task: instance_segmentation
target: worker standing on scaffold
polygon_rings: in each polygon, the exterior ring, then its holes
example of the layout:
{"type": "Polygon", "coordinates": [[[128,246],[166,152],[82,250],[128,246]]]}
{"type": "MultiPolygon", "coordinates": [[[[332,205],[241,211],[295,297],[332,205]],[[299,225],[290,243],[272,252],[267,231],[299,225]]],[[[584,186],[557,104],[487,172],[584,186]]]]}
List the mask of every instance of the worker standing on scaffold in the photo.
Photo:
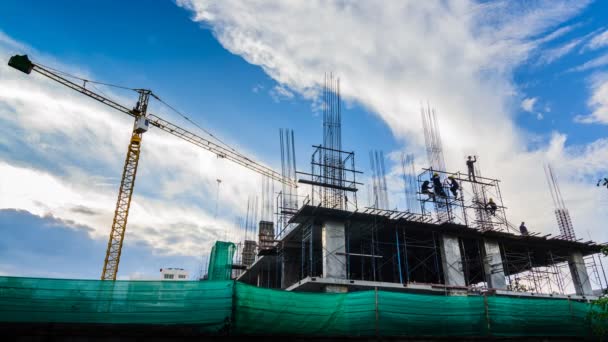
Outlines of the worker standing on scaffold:
{"type": "Polygon", "coordinates": [[[427,200],[435,200],[435,194],[429,189],[432,189],[434,187],[430,185],[430,181],[426,180],[425,180],[422,185],[421,188],[421,193],[426,195],[428,196],[427,200]]]}
{"type": "Polygon", "coordinates": [[[447,196],[443,188],[440,177],[439,177],[438,173],[434,173],[432,178],[431,179],[431,180],[433,183],[435,194],[441,197],[447,197],[447,196]]]}
{"type": "Polygon", "coordinates": [[[473,160],[471,156],[468,156],[468,161],[467,159],[466,163],[468,170],[468,175],[469,181],[471,181],[476,182],[474,166],[474,164],[477,160],[476,159],[476,155],[474,159],[473,160]]]}
{"type": "Polygon", "coordinates": [[[522,222],[519,228],[520,230],[520,232],[522,236],[526,236],[529,235],[527,228],[525,225],[525,222],[522,222]]]}
{"type": "Polygon", "coordinates": [[[458,195],[459,185],[455,179],[454,176],[450,175],[448,178],[450,182],[450,190],[454,196],[455,199],[458,199],[458,195]]]}
{"type": "Polygon", "coordinates": [[[486,207],[486,210],[493,216],[497,215],[496,214],[497,206],[495,202],[494,202],[492,198],[490,198],[488,202],[485,207],[486,207]]]}

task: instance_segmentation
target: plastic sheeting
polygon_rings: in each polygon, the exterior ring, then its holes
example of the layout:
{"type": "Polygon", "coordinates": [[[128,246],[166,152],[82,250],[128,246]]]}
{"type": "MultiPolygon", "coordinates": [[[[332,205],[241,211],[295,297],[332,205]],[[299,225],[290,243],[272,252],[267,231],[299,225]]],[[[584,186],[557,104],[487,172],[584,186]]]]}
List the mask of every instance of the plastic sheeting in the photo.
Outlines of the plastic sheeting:
{"type": "Polygon", "coordinates": [[[449,296],[380,291],[364,291],[348,293],[299,293],[259,288],[229,280],[221,281],[104,281],[0,277],[0,322],[47,323],[75,323],[195,325],[201,333],[216,335],[290,335],[313,336],[478,336],[565,336],[582,337],[591,335],[592,327],[588,313],[592,309],[591,304],[561,299],[523,298],[499,296],[449,296]]]}

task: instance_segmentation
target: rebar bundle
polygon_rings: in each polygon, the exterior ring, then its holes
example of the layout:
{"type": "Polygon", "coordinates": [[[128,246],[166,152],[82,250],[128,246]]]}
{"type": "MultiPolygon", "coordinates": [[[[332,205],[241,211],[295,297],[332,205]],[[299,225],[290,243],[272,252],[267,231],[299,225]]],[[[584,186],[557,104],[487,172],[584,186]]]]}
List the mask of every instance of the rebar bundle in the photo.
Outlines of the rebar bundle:
{"type": "Polygon", "coordinates": [[[384,156],[383,151],[370,151],[370,161],[372,172],[372,180],[373,198],[371,202],[373,205],[372,207],[379,209],[390,209],[389,205],[388,194],[386,179],[386,174],[384,160],[384,156]]]}
{"type": "Polygon", "coordinates": [[[550,164],[545,164],[545,172],[550,191],[555,207],[555,214],[560,232],[563,239],[574,241],[576,239],[572,222],[567,208],[566,207],[555,175],[553,169],[550,164]]]}
{"type": "Polygon", "coordinates": [[[322,171],[325,181],[332,185],[331,187],[324,187],[322,191],[322,205],[334,208],[344,208],[344,190],[339,188],[344,186],[344,167],[340,152],[342,148],[341,139],[341,111],[340,80],[331,74],[325,75],[325,79],[323,93],[323,137],[322,162],[323,164],[322,171]]]}

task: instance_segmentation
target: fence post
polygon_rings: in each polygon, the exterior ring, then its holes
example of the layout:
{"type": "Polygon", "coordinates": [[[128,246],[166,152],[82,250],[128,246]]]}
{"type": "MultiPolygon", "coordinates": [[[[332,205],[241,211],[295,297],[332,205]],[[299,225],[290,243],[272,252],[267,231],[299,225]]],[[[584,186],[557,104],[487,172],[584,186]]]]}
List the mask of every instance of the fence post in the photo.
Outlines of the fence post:
{"type": "Polygon", "coordinates": [[[488,306],[488,302],[487,293],[485,293],[484,296],[484,304],[485,314],[487,329],[487,335],[490,336],[491,334],[491,328],[489,312],[488,306]]]}
{"type": "Polygon", "coordinates": [[[378,318],[379,320],[378,303],[378,287],[375,287],[375,329],[376,337],[377,339],[379,335],[378,318]]]}
{"type": "Polygon", "coordinates": [[[234,328],[236,324],[236,307],[237,295],[236,291],[237,283],[236,279],[232,281],[232,286],[233,286],[232,290],[231,311],[230,323],[228,324],[228,328],[227,335],[231,336],[232,335],[233,335],[234,328]]]}

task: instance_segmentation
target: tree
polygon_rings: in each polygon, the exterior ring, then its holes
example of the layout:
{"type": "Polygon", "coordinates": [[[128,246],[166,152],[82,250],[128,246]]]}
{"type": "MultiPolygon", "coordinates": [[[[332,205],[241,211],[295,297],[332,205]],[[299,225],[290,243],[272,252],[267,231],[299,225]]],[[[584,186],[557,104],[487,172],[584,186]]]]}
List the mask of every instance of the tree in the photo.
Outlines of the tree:
{"type": "Polygon", "coordinates": [[[599,336],[602,340],[606,335],[608,331],[608,296],[604,296],[594,301],[593,300],[588,316],[590,320],[594,335],[599,336]]]}

